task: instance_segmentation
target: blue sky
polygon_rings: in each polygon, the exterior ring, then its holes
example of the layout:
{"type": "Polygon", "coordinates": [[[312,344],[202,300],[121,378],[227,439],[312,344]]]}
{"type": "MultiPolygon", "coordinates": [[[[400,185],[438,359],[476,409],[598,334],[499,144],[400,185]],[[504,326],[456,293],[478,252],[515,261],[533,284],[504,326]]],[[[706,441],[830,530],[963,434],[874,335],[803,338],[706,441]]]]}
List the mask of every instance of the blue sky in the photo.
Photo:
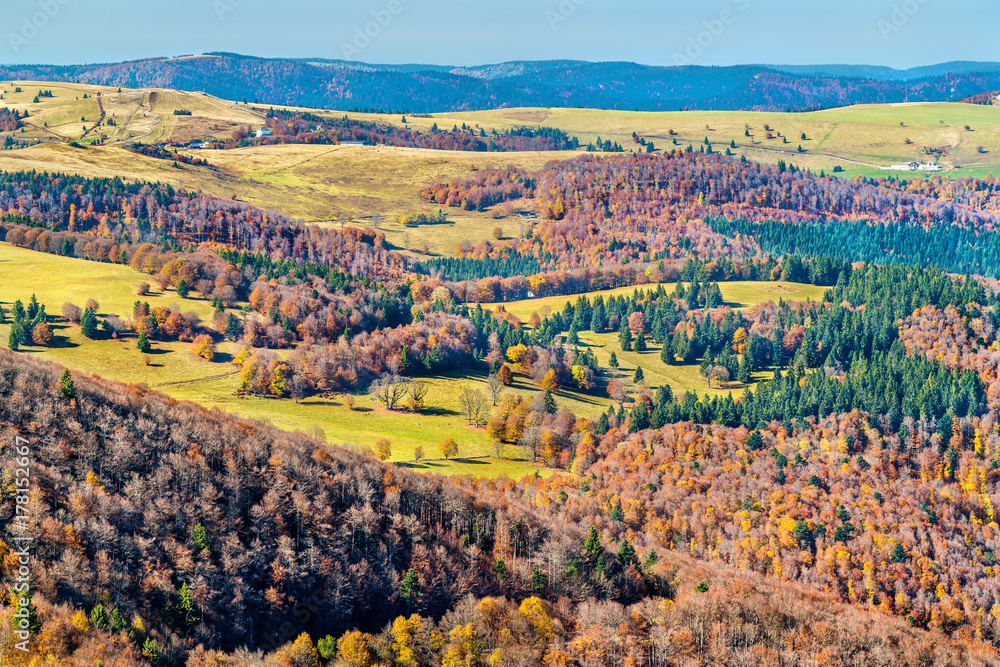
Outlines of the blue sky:
{"type": "Polygon", "coordinates": [[[788,64],[847,63],[907,67],[956,60],[999,60],[1000,56],[993,47],[1000,11],[996,0],[706,0],[694,2],[665,0],[339,0],[156,0],[4,0],[0,63],[88,63],[220,51],[272,57],[343,57],[377,63],[413,62],[462,65],[538,59],[625,60],[666,66],[680,62],[708,65],[759,63],[788,64]],[[358,37],[366,28],[373,38],[358,37]]]}

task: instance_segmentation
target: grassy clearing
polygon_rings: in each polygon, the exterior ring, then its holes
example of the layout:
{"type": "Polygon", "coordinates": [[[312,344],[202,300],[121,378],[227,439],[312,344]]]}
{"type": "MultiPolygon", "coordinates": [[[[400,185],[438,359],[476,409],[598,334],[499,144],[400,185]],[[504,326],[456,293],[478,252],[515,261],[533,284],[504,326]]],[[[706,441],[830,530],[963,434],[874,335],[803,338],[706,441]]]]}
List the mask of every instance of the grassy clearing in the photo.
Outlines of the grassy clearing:
{"type": "MultiPolygon", "coordinates": [[[[488,213],[449,211],[451,224],[405,229],[391,221],[397,215],[438,209],[416,195],[418,190],[436,179],[449,180],[469,175],[474,167],[515,165],[534,170],[554,159],[571,159],[575,153],[475,153],[396,148],[301,145],[254,147],[229,151],[191,151],[192,155],[209,160],[218,171],[141,157],[112,146],[74,150],[64,145],[43,145],[24,150],[0,152],[0,170],[31,169],[157,180],[227,198],[231,197],[319,224],[334,224],[343,215],[359,226],[379,225],[392,247],[434,256],[451,256],[457,242],[489,240],[498,225],[506,239],[522,232],[517,219],[493,220],[488,213]]],[[[1000,167],[1000,118],[993,107],[956,104],[906,104],[850,107],[810,113],[688,112],[655,113],[574,109],[505,109],[407,118],[408,126],[419,130],[465,124],[491,131],[526,126],[555,126],[589,143],[599,137],[616,141],[632,151],[632,131],[653,141],[659,149],[702,144],[706,137],[718,152],[735,142],[735,153],[762,162],[786,161],[817,171],[842,167],[845,175],[920,177],[927,175],[882,171],[879,166],[912,161],[936,161],[950,169],[943,174],[950,177],[986,176],[1000,167]],[[764,126],[769,125],[776,138],[766,140],[764,126]],[[750,125],[752,138],[743,134],[750,125]]],[[[119,124],[88,133],[87,140],[106,133],[111,141],[141,140],[148,142],[229,137],[238,126],[260,127],[268,106],[239,104],[198,93],[153,89],[143,91],[45,82],[0,82],[4,105],[30,112],[32,123],[21,136],[61,141],[81,138],[83,116],[91,128],[96,111],[94,95],[100,91],[104,113],[119,124]],[[52,90],[54,97],[32,101],[39,89],[52,90]],[[174,109],[188,109],[192,116],[173,116],[174,109]],[[15,84],[25,92],[13,94],[15,84]]],[[[402,117],[350,113],[351,118],[401,124],[402,117]]],[[[310,112],[331,117],[343,116],[344,112],[310,112]]]]}
{"type": "Polygon", "coordinates": [[[493,220],[488,213],[466,212],[446,208],[450,224],[404,228],[392,221],[398,215],[419,212],[435,212],[440,208],[419,197],[418,190],[436,179],[451,179],[470,175],[471,167],[516,164],[537,168],[560,153],[500,153],[484,154],[381,147],[283,145],[222,151],[190,151],[220,169],[214,170],[144,157],[114,146],[78,148],[46,144],[20,150],[0,152],[0,169],[7,171],[29,170],[74,173],[89,177],[124,176],[141,180],[166,182],[178,187],[242,201],[318,224],[334,225],[341,215],[350,216],[352,226],[373,226],[376,213],[381,219],[380,227],[392,247],[450,257],[457,242],[492,239],[492,230],[499,225],[507,238],[520,234],[519,219],[493,220]]]}
{"type": "MultiPolygon", "coordinates": [[[[427,409],[423,415],[384,411],[366,396],[356,395],[356,410],[346,408],[342,399],[312,398],[297,404],[292,401],[235,397],[239,384],[238,369],[229,363],[238,346],[221,342],[215,363],[192,355],[190,343],[157,342],[148,366],[132,338],[93,340],[83,337],[78,326],[55,322],[53,347],[22,346],[22,354],[39,357],[86,373],[148,387],[182,400],[190,400],[246,417],[266,421],[286,430],[303,430],[319,425],[331,443],[370,446],[381,436],[389,437],[393,444],[393,461],[412,461],[417,445],[423,446],[426,458],[438,458],[437,445],[446,435],[457,438],[460,457],[494,455],[484,432],[467,426],[456,397],[463,383],[482,387],[486,378],[449,375],[428,379],[427,409]]],[[[26,303],[33,293],[52,316],[58,314],[67,299],[81,306],[89,297],[98,300],[100,315],[130,315],[135,299],[134,286],[148,277],[127,267],[55,256],[0,244],[0,301],[7,312],[16,298],[26,303]]],[[[537,470],[525,461],[492,459],[472,461],[427,462],[420,469],[448,474],[507,475],[520,478],[537,470]]],[[[180,304],[183,311],[195,311],[205,320],[213,314],[209,301],[179,299],[174,292],[153,293],[144,298],[151,306],[180,304]]],[[[585,405],[586,397],[566,398],[566,406],[576,410],[585,405]]],[[[522,452],[511,446],[500,453],[508,459],[519,459],[522,452]]],[[[7,342],[10,324],[0,324],[0,341],[7,342]]],[[[538,391],[525,386],[526,395],[538,391]]]]}
{"type": "MultiPolygon", "coordinates": [[[[149,276],[122,265],[94,262],[37,252],[0,242],[0,298],[8,304],[17,299],[27,302],[33,292],[45,304],[50,315],[59,315],[64,302],[70,301],[82,307],[89,297],[99,301],[99,314],[130,317],[136,300],[135,287],[142,282],[152,282],[149,276]]],[[[151,307],[175,305],[184,312],[195,312],[204,320],[212,318],[213,311],[209,301],[198,299],[180,299],[174,291],[159,292],[154,288],[141,300],[149,302],[151,307]]]]}
{"type": "MultiPolygon", "coordinates": [[[[788,301],[822,300],[827,288],[797,283],[759,281],[718,283],[726,303],[736,308],[745,308],[755,304],[782,299],[788,301]]],[[[558,312],[568,303],[574,303],[581,295],[557,296],[498,304],[483,304],[484,308],[492,310],[501,305],[508,311],[523,321],[527,321],[535,311],[543,317],[549,312],[558,312]]],[[[630,296],[638,289],[657,290],[658,284],[641,285],[591,292],[584,295],[592,299],[600,295],[606,299],[610,296],[630,296]]],[[[672,293],[676,287],[676,283],[662,283],[664,289],[672,293]]]]}
{"type": "MultiPolygon", "coordinates": [[[[381,436],[392,441],[392,460],[423,471],[483,476],[549,474],[520,459],[523,454],[515,447],[505,447],[498,460],[483,430],[468,426],[457,398],[463,385],[485,390],[485,375],[452,373],[424,379],[429,386],[424,413],[388,412],[361,393],[355,395],[355,410],[347,408],[344,397],[308,399],[297,404],[292,401],[237,397],[238,370],[229,363],[238,346],[222,342],[215,363],[193,356],[188,343],[157,343],[148,366],[131,338],[96,340],[84,339],[77,325],[55,324],[56,343],[50,348],[25,347],[23,353],[43,358],[84,372],[156,389],[180,400],[189,400],[245,417],[266,421],[286,430],[322,429],[328,441],[339,445],[370,446],[381,436]],[[447,435],[459,441],[459,457],[491,457],[487,459],[413,462],[416,447],[423,447],[424,458],[438,459],[437,445],[447,435]]],[[[64,300],[82,304],[90,297],[99,301],[101,314],[129,315],[136,298],[133,287],[148,277],[126,267],[54,256],[0,244],[0,300],[8,310],[15,299],[28,300],[33,292],[51,314],[58,314],[64,300]]],[[[691,390],[704,395],[708,390],[695,365],[669,366],[660,362],[658,349],[642,353],[620,351],[615,333],[581,332],[581,344],[591,346],[605,369],[614,350],[621,364],[615,375],[631,378],[637,366],[642,366],[647,384],[653,388],[668,383],[676,394],[691,390]]],[[[781,283],[725,283],[721,285],[725,299],[741,306],[773,299],[821,298],[822,290],[811,286],[781,283]]],[[[557,405],[584,417],[597,418],[612,402],[604,395],[565,391],[556,396],[557,405]]],[[[152,306],[181,304],[183,310],[193,310],[205,319],[211,316],[211,304],[200,300],[181,300],[172,292],[145,296],[152,306]]],[[[541,393],[537,386],[518,374],[508,391],[530,399],[541,393]]],[[[576,296],[518,304],[517,308],[536,308],[542,301],[555,309],[576,296]]],[[[0,325],[0,341],[6,341],[10,325],[0,325]]],[[[630,293],[634,287],[613,292],[630,293]]],[[[755,380],[769,377],[761,373],[755,380]]]]}
{"type": "Polygon", "coordinates": [[[146,142],[163,142],[209,138],[228,138],[237,127],[249,125],[255,127],[262,125],[262,114],[258,111],[204,94],[162,89],[119,89],[114,87],[52,82],[0,81],[0,105],[30,113],[24,133],[16,132],[16,138],[31,138],[75,140],[84,137],[84,125],[90,130],[101,118],[101,108],[106,116],[98,132],[87,132],[87,139],[104,134],[110,142],[140,139],[146,142]],[[192,111],[192,116],[173,116],[175,108],[192,111]],[[52,91],[53,97],[40,97],[36,103],[34,99],[40,90],[52,91]],[[106,125],[108,119],[115,120],[116,126],[106,125]],[[13,92],[20,86],[22,93],[13,92]],[[100,92],[100,106],[97,96],[100,92]]]}
{"type": "MultiPolygon", "coordinates": [[[[645,384],[653,390],[667,384],[678,398],[685,392],[692,392],[699,395],[723,395],[730,392],[736,397],[742,395],[746,388],[734,382],[722,389],[708,389],[707,382],[699,375],[699,364],[671,365],[664,364],[660,359],[660,348],[652,344],[649,350],[645,352],[623,351],[619,345],[617,333],[596,334],[592,332],[579,332],[581,345],[592,349],[602,367],[608,370],[608,376],[631,380],[637,367],[642,367],[645,384]],[[619,369],[609,369],[609,359],[612,352],[616,354],[619,364],[619,369]]],[[[774,376],[771,372],[755,373],[751,381],[751,385],[774,376]]],[[[612,404],[608,399],[605,404],[612,404]]]]}
{"type": "MultiPolygon", "coordinates": [[[[505,109],[460,113],[434,114],[432,118],[410,118],[411,124],[421,130],[435,123],[442,127],[463,123],[501,129],[525,125],[556,127],[589,143],[599,137],[618,142],[628,149],[633,147],[632,132],[653,141],[658,149],[671,149],[675,138],[679,147],[699,146],[707,137],[717,152],[736,142],[735,154],[770,164],[782,159],[813,170],[831,172],[834,166],[842,166],[845,176],[890,174],[877,167],[912,161],[936,161],[950,169],[961,166],[961,170],[943,172],[948,177],[965,177],[967,170],[988,171],[1000,165],[1000,117],[993,107],[945,103],[862,105],[808,113],[713,112],[705,111],[667,112],[638,112],[579,109],[505,109]],[[923,148],[946,150],[947,154],[936,156],[924,154],[923,148]],[[766,139],[764,125],[770,126],[775,138],[766,139]],[[746,125],[751,127],[752,138],[744,136],[746,125]],[[788,138],[787,145],[777,132],[788,138]],[[800,143],[805,153],[797,153],[800,143]],[[988,152],[977,152],[980,145],[988,152]]],[[[382,120],[399,122],[395,115],[382,120]]]]}

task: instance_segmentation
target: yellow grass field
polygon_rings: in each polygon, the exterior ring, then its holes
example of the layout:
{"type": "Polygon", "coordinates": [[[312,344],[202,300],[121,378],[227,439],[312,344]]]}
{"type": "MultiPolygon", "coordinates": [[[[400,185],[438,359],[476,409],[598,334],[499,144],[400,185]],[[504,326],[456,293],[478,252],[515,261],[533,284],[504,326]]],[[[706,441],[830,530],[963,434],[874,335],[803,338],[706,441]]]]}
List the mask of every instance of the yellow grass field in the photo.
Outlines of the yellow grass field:
{"type": "MultiPolygon", "coordinates": [[[[828,288],[798,283],[759,281],[746,281],[744,282],[724,282],[719,284],[725,302],[735,308],[744,308],[759,303],[782,300],[791,301],[821,301],[828,288]]],[[[501,304],[483,304],[483,308],[491,310],[501,307],[525,322],[536,312],[542,317],[551,312],[558,312],[568,303],[574,303],[581,295],[550,297],[512,302],[501,304]]],[[[591,299],[601,296],[606,299],[610,296],[630,296],[637,290],[656,290],[659,284],[639,285],[587,293],[586,296],[591,299]]],[[[676,287],[676,283],[662,283],[664,289],[672,293],[676,287]]]]}
{"type": "MultiPolygon", "coordinates": [[[[1000,112],[994,107],[949,103],[913,103],[886,105],[866,105],[803,113],[763,113],[734,111],[637,112],[579,109],[539,108],[432,114],[432,118],[408,118],[413,128],[428,128],[436,122],[441,128],[465,124],[501,129],[523,126],[556,127],[586,143],[600,138],[618,142],[626,149],[641,149],[633,143],[632,132],[654,142],[657,149],[675,149],[693,145],[696,150],[708,138],[716,152],[723,152],[735,141],[735,154],[768,164],[780,159],[817,171],[842,167],[846,175],[889,175],[878,167],[913,161],[939,162],[949,177],[983,174],[1000,166],[1000,112]],[[928,155],[923,148],[945,150],[945,155],[928,155]],[[774,138],[767,140],[764,125],[770,126],[774,138]],[[752,137],[744,136],[748,126],[752,137]],[[797,152],[800,144],[805,152],[797,152]]],[[[350,114],[358,117],[399,123],[399,117],[362,114],[350,114]]]]}
{"type": "MultiPolygon", "coordinates": [[[[463,383],[482,388],[485,378],[453,375],[430,378],[425,413],[386,412],[362,393],[356,396],[356,410],[346,408],[342,397],[335,399],[310,398],[299,404],[286,400],[235,397],[239,385],[238,368],[229,363],[238,346],[224,341],[213,363],[192,354],[190,343],[155,342],[149,366],[131,338],[90,340],[83,336],[78,325],[59,322],[53,325],[55,338],[51,347],[22,346],[21,353],[42,358],[87,374],[145,386],[177,398],[219,408],[247,418],[265,421],[287,430],[322,429],[331,444],[370,447],[384,434],[393,442],[393,460],[411,465],[417,445],[424,449],[425,458],[438,459],[437,444],[447,435],[457,438],[460,457],[491,457],[473,461],[428,462],[413,465],[422,470],[447,474],[475,474],[479,476],[551,474],[524,461],[518,448],[505,448],[497,460],[483,431],[467,426],[456,397],[463,383]]],[[[149,277],[125,267],[51,255],[0,243],[0,302],[8,313],[17,298],[26,304],[34,293],[49,315],[59,316],[63,302],[70,301],[82,307],[90,297],[99,302],[99,315],[129,316],[136,299],[134,287],[149,277]]],[[[178,306],[183,312],[194,312],[207,321],[212,317],[211,303],[201,299],[181,299],[172,291],[142,297],[153,306],[178,306]]],[[[589,397],[570,395],[560,398],[560,404],[583,413],[595,405],[589,397]]],[[[536,393],[538,388],[521,384],[513,389],[528,396],[536,393]]],[[[0,325],[0,342],[7,343],[10,323],[0,325]]]]}
{"type": "MultiPolygon", "coordinates": [[[[379,226],[393,247],[424,255],[451,256],[457,242],[490,240],[497,225],[508,239],[521,231],[517,219],[492,220],[491,214],[449,210],[450,224],[404,229],[392,220],[400,214],[435,211],[437,207],[418,197],[418,190],[436,179],[448,180],[469,175],[475,167],[514,165],[536,170],[550,160],[572,158],[574,152],[478,153],[383,147],[287,145],[187,152],[210,162],[215,170],[137,156],[113,144],[136,140],[147,143],[229,136],[236,127],[260,127],[269,106],[226,101],[205,94],[156,89],[138,90],[41,82],[0,82],[1,104],[29,112],[28,127],[14,136],[62,143],[0,152],[0,170],[30,169],[154,180],[250,203],[319,224],[338,224],[342,217],[359,226],[379,226]],[[94,141],[105,135],[109,146],[74,148],[64,145],[69,140],[94,141]],[[118,125],[93,127],[101,112],[118,125]],[[54,97],[33,99],[40,90],[51,90],[54,97]],[[192,116],[174,116],[174,109],[188,109],[192,116]]],[[[735,143],[734,153],[765,162],[787,161],[819,171],[841,166],[845,176],[902,174],[880,170],[878,166],[911,161],[939,161],[948,177],[984,176],[1000,165],[1000,113],[993,107],[958,104],[908,104],[852,107],[805,113],[697,112],[635,112],[568,109],[510,109],[407,117],[407,126],[421,130],[465,124],[490,131],[525,126],[555,126],[587,143],[600,137],[621,143],[628,150],[637,150],[632,131],[654,142],[658,149],[701,145],[707,137],[718,152],[735,143]],[[767,125],[776,138],[765,139],[767,125]]],[[[401,124],[402,117],[349,113],[352,118],[401,124]]],[[[329,117],[341,117],[345,112],[308,110],[329,117]]]]}
{"type": "Polygon", "coordinates": [[[471,175],[471,167],[516,164],[537,168],[562,153],[474,153],[386,147],[286,145],[247,148],[228,151],[193,151],[189,153],[208,160],[217,170],[145,157],[115,146],[73,147],[66,145],[44,144],[20,150],[0,151],[0,169],[7,171],[29,170],[73,173],[91,177],[110,177],[121,175],[142,180],[166,182],[178,187],[243,201],[317,224],[336,224],[341,216],[349,217],[353,226],[374,226],[376,215],[382,220],[378,225],[392,247],[449,256],[458,242],[468,239],[474,243],[491,238],[494,227],[500,226],[506,238],[519,234],[518,219],[493,220],[490,214],[447,209],[449,224],[405,229],[394,221],[395,216],[417,212],[434,212],[439,208],[418,196],[419,189],[437,179],[451,179],[471,175]]]}
{"type": "Polygon", "coordinates": [[[209,138],[228,138],[236,128],[245,126],[258,127],[263,123],[263,114],[248,107],[200,93],[151,88],[139,90],[69,83],[18,81],[0,81],[0,105],[29,114],[24,132],[13,133],[17,139],[72,140],[99,140],[103,137],[108,143],[134,141],[152,143],[209,138]],[[191,111],[192,116],[174,116],[173,111],[180,109],[191,111]],[[52,91],[52,97],[35,97],[40,91],[52,91]],[[13,92],[20,87],[21,93],[13,92]]]}

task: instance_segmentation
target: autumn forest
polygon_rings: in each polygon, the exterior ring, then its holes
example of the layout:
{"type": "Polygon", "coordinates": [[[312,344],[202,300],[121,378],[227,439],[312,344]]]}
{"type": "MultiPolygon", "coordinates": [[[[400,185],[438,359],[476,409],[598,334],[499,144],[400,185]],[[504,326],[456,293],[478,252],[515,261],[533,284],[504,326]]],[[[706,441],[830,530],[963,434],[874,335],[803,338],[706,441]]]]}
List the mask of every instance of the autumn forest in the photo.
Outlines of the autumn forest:
{"type": "MultiPolygon", "coordinates": [[[[768,163],[718,145],[665,143],[615,126],[601,137],[542,124],[435,123],[427,113],[387,120],[276,104],[260,112],[259,129],[236,121],[194,149],[135,137],[117,146],[60,143],[61,168],[0,166],[0,591],[0,660],[13,665],[341,667],[823,665],[1000,666],[1000,180],[956,173],[851,175],[803,166],[787,155],[768,163]],[[311,146],[348,146],[331,159],[367,159],[364,186],[341,176],[327,184],[335,199],[360,186],[374,209],[391,198],[377,189],[391,171],[392,198],[411,212],[309,221],[249,197],[228,160],[264,163],[255,183],[302,198],[321,197],[298,169],[321,157],[311,146]],[[141,174],[92,169],[106,151],[141,174]],[[212,401],[198,399],[192,385],[217,389],[212,401]]],[[[0,134],[13,141],[37,116],[0,107],[0,134]]],[[[41,161],[42,149],[18,145],[7,152],[41,161]]],[[[169,115],[172,123],[202,122],[186,108],[169,115]]],[[[383,91],[359,99],[404,99],[383,91]]]]}

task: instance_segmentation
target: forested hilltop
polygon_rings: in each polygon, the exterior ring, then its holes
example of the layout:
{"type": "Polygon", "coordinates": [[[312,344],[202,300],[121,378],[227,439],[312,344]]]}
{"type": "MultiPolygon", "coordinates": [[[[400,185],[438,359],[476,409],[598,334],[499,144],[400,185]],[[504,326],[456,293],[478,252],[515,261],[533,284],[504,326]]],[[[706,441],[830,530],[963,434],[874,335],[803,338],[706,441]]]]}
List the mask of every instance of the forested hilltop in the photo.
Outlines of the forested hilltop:
{"type": "Polygon", "coordinates": [[[1000,67],[996,64],[948,64],[898,77],[863,68],[839,68],[798,72],[793,68],[754,66],[705,67],[701,66],[656,67],[624,62],[593,63],[569,61],[522,62],[472,67],[371,65],[357,62],[255,58],[228,52],[178,58],[157,58],[118,63],[67,66],[11,65],[0,67],[0,77],[11,80],[60,81],[133,88],[166,88],[206,92],[225,99],[258,101],[262,103],[348,110],[378,110],[401,113],[453,111],[527,106],[662,111],[690,109],[717,110],[797,111],[853,105],[926,101],[952,101],[1000,88],[1000,67]]]}
{"type": "MultiPolygon", "coordinates": [[[[1000,470],[1000,295],[993,269],[1000,202],[996,180],[839,180],[782,163],[770,168],[706,149],[552,161],[539,170],[486,167],[454,181],[428,183],[420,193],[433,207],[530,213],[520,235],[456,247],[454,258],[420,258],[389,248],[379,229],[310,225],[244,204],[152,183],[25,172],[0,174],[0,233],[7,244],[67,259],[126,265],[141,273],[131,313],[102,314],[97,303],[50,305],[2,290],[10,351],[0,354],[0,426],[4,431],[3,483],[16,488],[15,435],[30,439],[38,566],[31,603],[8,596],[0,624],[19,613],[32,619],[34,657],[53,656],[72,664],[243,665],[690,665],[695,664],[1000,665],[997,492],[1000,470]],[[551,472],[521,480],[427,477],[387,463],[388,438],[347,448],[30,359],[53,344],[53,327],[80,331],[82,344],[128,340],[129,349],[184,342],[206,364],[225,342],[235,394],[293,407],[305,398],[370,394],[373,420],[401,413],[427,420],[426,381],[479,375],[493,394],[462,386],[463,431],[443,434],[441,457],[455,456],[454,438],[471,431],[551,472]],[[814,284],[818,300],[759,300],[744,308],[723,298],[727,283],[814,284]],[[210,317],[147,301],[151,283],[182,301],[197,294],[210,317]],[[690,373],[684,390],[643,376],[653,366],[690,373]],[[527,298],[552,304],[522,318],[498,302],[527,298]],[[624,373],[618,355],[640,361],[624,373]],[[878,252],[887,235],[904,242],[878,252]]],[[[1,552],[5,585],[15,583],[16,494],[7,494],[1,552]]],[[[287,118],[292,137],[310,120],[287,118]]]]}

